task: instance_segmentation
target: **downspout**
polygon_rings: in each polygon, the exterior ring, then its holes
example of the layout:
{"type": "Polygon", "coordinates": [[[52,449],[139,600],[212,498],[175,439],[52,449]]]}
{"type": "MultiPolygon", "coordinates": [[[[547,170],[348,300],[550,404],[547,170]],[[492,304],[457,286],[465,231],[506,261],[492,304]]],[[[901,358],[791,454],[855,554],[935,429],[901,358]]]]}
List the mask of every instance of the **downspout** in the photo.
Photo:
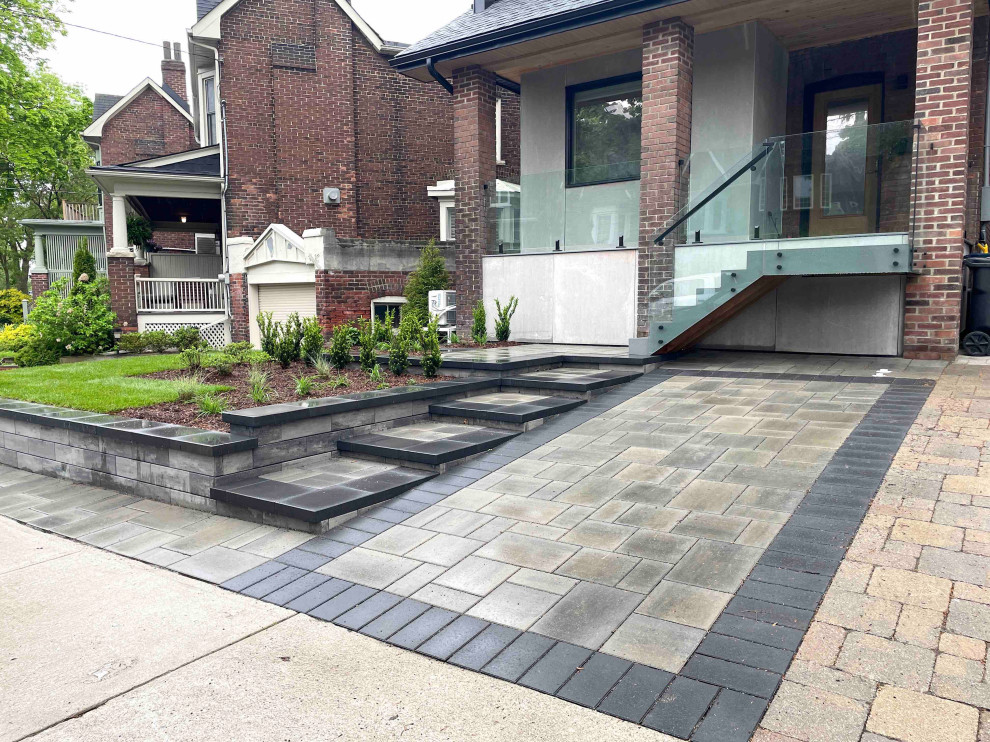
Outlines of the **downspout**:
{"type": "MultiPolygon", "coordinates": [[[[219,103],[220,127],[220,143],[221,209],[221,240],[222,272],[229,277],[229,257],[227,247],[226,195],[228,188],[228,179],[227,164],[228,158],[225,101],[221,96],[221,74],[222,66],[219,52],[216,47],[202,44],[194,41],[189,36],[189,43],[212,52],[214,58],[215,88],[217,99],[219,103]]],[[[226,302],[226,315],[228,319],[232,318],[229,278],[225,283],[226,302]]]]}
{"type": "Polygon", "coordinates": [[[453,85],[438,72],[435,67],[432,56],[426,60],[426,66],[429,73],[450,95],[454,93],[453,85]]]}

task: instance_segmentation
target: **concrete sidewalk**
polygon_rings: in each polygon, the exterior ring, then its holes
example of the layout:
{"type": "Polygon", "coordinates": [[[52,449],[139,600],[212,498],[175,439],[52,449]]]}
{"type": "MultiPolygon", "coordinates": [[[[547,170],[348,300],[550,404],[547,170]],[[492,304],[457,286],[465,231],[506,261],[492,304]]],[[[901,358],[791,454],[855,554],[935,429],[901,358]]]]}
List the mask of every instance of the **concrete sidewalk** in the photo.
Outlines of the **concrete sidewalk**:
{"type": "Polygon", "coordinates": [[[0,739],[125,740],[267,740],[378,739],[429,740],[667,740],[671,738],[557,699],[394,648],[361,635],[175,573],[0,519],[0,739]]]}

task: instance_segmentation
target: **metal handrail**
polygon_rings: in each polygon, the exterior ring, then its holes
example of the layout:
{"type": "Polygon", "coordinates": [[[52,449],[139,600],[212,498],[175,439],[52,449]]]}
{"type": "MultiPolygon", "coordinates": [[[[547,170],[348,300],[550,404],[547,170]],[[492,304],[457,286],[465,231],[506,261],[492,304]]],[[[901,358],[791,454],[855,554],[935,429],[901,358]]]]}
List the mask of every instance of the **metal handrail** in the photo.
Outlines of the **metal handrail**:
{"type": "Polygon", "coordinates": [[[671,225],[655,236],[653,240],[654,244],[661,244],[665,238],[716,197],[745,173],[769,155],[775,144],[768,140],[762,144],[763,150],[740,168],[730,177],[692,208],[674,221],[671,225]]]}

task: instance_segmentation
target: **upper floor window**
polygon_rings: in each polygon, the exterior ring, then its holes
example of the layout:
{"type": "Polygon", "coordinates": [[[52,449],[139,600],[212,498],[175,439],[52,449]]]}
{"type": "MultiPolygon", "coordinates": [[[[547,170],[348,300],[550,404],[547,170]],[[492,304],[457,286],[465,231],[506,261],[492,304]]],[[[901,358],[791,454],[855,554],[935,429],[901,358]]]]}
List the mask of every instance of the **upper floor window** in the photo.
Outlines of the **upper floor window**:
{"type": "Polygon", "coordinates": [[[642,100],[642,83],[639,74],[569,87],[567,91],[568,113],[568,186],[579,186],[638,179],[640,174],[642,100]]]}
{"type": "Polygon", "coordinates": [[[211,74],[201,77],[201,99],[202,119],[201,124],[203,145],[207,146],[214,145],[218,142],[217,129],[217,111],[215,77],[211,74]]]}

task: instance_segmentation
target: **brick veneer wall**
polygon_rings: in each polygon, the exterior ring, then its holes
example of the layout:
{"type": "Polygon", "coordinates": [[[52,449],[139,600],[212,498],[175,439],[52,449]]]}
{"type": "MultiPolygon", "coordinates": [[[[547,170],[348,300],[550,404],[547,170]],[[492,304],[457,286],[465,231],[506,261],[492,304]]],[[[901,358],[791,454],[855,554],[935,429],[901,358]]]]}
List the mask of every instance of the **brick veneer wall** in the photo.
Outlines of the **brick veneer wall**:
{"type": "Polygon", "coordinates": [[[642,51],[643,95],[640,201],[640,243],[638,268],[637,317],[637,333],[641,338],[649,335],[649,294],[673,276],[673,248],[668,245],[653,245],[653,236],[679,209],[687,192],[687,179],[681,163],[688,162],[691,144],[694,29],[679,19],[651,23],[644,26],[642,51]]]}
{"type": "Polygon", "coordinates": [[[233,342],[246,342],[250,340],[250,330],[249,301],[247,277],[245,273],[230,274],[229,294],[231,318],[231,333],[233,342]]]}
{"type": "Polygon", "coordinates": [[[471,308],[482,299],[482,258],[489,240],[486,185],[493,188],[496,177],[495,144],[495,110],[496,88],[494,74],[479,67],[473,66],[455,70],[452,76],[454,91],[454,155],[456,171],[456,230],[458,246],[455,257],[457,294],[457,331],[461,337],[469,337],[472,320],[471,308]]]}
{"type": "Polygon", "coordinates": [[[438,84],[413,81],[390,69],[332,0],[244,0],[221,20],[221,51],[224,56],[222,96],[227,102],[228,163],[230,175],[227,210],[229,236],[256,236],[271,223],[282,223],[299,233],[308,228],[329,227],[341,238],[364,237],[424,240],[439,235],[439,207],[427,197],[426,187],[450,175],[452,164],[451,99],[438,84]],[[325,186],[341,187],[342,203],[338,206],[323,205],[321,194],[325,186]]]}
{"type": "Polygon", "coordinates": [[[347,322],[351,322],[359,317],[368,318],[370,314],[370,304],[372,300],[385,296],[402,296],[409,273],[394,271],[330,271],[318,270],[316,274],[316,297],[317,313],[324,328],[328,331],[337,325],[347,322]]]}
{"type": "Polygon", "coordinates": [[[924,127],[915,197],[916,220],[914,267],[920,274],[909,279],[907,287],[904,333],[904,356],[911,358],[935,359],[954,357],[958,346],[959,320],[962,281],[961,264],[967,213],[967,160],[969,155],[971,86],[973,39],[973,0],[924,0],[918,4],[918,46],[915,112],[924,127]]]}
{"type": "Polygon", "coordinates": [[[356,164],[358,184],[358,235],[380,239],[420,239],[439,238],[439,207],[427,194],[427,187],[453,175],[453,128],[451,97],[445,90],[435,83],[424,83],[401,76],[389,67],[387,60],[371,48],[360,34],[356,34],[354,48],[354,79],[356,115],[356,164]]]}

